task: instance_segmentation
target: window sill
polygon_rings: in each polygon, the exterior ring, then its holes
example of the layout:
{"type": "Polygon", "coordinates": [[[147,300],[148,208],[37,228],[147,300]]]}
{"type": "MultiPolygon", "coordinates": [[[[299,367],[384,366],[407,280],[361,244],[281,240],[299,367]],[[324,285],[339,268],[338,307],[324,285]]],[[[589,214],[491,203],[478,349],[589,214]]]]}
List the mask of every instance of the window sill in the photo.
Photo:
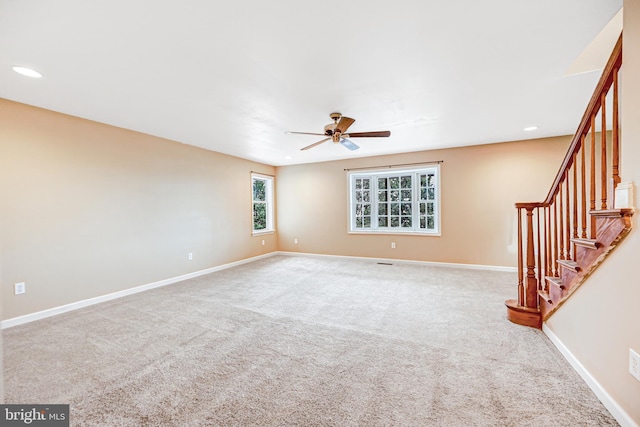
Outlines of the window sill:
{"type": "Polygon", "coordinates": [[[275,230],[262,230],[258,231],[252,231],[252,236],[265,235],[270,234],[274,234],[275,232],[275,230]]]}
{"type": "Polygon", "coordinates": [[[373,230],[367,231],[356,231],[350,230],[347,234],[362,235],[398,235],[411,236],[434,237],[440,237],[442,233],[438,232],[428,233],[427,232],[407,231],[371,231],[373,230]]]}

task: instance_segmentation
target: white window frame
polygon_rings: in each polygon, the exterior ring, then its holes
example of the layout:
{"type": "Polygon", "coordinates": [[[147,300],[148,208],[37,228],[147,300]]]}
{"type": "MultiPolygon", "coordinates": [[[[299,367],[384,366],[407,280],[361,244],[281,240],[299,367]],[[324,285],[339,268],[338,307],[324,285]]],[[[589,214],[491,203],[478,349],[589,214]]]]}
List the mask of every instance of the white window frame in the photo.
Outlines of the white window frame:
{"type": "Polygon", "coordinates": [[[354,234],[406,234],[428,236],[441,236],[441,215],[440,164],[412,168],[380,169],[361,171],[349,171],[347,175],[349,199],[348,226],[348,232],[354,234]],[[378,178],[402,176],[412,176],[411,197],[411,218],[412,227],[402,227],[380,226],[378,221],[380,216],[384,222],[384,215],[379,214],[378,190],[386,190],[378,188],[378,178]],[[356,199],[356,179],[369,179],[370,188],[371,222],[368,228],[356,228],[356,208],[359,203],[356,199]],[[433,187],[436,198],[425,201],[420,199],[420,175],[428,175],[433,174],[435,181],[433,187]],[[435,223],[433,229],[420,228],[420,202],[434,203],[433,219],[435,223]]]}
{"type": "Polygon", "coordinates": [[[251,217],[252,235],[257,235],[271,233],[275,232],[273,210],[274,212],[274,200],[273,195],[274,181],[274,177],[257,173],[251,173],[251,217]],[[254,214],[254,205],[257,203],[264,203],[266,206],[266,227],[263,229],[255,229],[254,214]],[[254,200],[254,195],[253,191],[254,183],[257,180],[261,181],[265,183],[265,201],[258,201],[254,200]]]}

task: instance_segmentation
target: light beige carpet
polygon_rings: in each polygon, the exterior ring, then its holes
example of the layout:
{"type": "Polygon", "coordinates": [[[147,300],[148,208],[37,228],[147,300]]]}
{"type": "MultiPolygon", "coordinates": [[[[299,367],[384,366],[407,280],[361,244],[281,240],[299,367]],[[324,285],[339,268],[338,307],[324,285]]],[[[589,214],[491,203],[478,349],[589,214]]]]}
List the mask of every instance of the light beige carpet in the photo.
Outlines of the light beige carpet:
{"type": "Polygon", "coordinates": [[[515,291],[516,274],[403,264],[383,265],[368,260],[278,256],[3,331],[5,394],[6,403],[70,403],[72,425],[81,426],[603,426],[618,425],[595,396],[541,332],[507,322],[503,300],[515,291]]]}

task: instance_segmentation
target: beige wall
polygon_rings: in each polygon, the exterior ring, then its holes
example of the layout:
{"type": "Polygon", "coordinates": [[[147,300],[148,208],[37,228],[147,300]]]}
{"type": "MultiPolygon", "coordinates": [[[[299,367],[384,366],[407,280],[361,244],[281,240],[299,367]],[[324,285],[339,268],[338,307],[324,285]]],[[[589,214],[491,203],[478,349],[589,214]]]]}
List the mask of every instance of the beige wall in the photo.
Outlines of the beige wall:
{"type": "MultiPolygon", "coordinates": [[[[4,353],[3,346],[3,340],[1,330],[0,333],[0,404],[5,404],[4,397],[4,379],[3,375],[4,371],[3,362],[4,356],[3,358],[4,353]]],[[[0,319],[2,319],[3,311],[2,307],[4,298],[0,298],[0,319]]],[[[0,277],[2,277],[1,249],[0,245],[0,277]]]]}
{"type": "MultiPolygon", "coordinates": [[[[640,258],[640,236],[637,213],[633,220],[634,229],[605,262],[556,314],[547,323],[548,327],[633,420],[640,426],[640,383],[628,373],[628,356],[630,347],[640,354],[640,276],[637,265],[640,258]]],[[[633,181],[636,187],[640,184],[640,77],[640,3],[636,0],[624,0],[623,63],[621,89],[622,139],[622,159],[621,172],[623,181],[633,181]]],[[[636,189],[635,198],[637,207],[638,193],[636,189]]]]}
{"type": "Polygon", "coordinates": [[[275,168],[170,141],[0,99],[0,194],[1,290],[4,320],[10,318],[197,271],[276,250],[276,234],[251,237],[251,170],[273,174],[275,168]],[[12,288],[16,282],[26,282],[27,294],[15,296],[12,288]],[[188,261],[188,252],[193,252],[193,261],[188,261]]]}
{"type": "Polygon", "coordinates": [[[570,142],[569,136],[535,140],[460,148],[281,167],[277,171],[279,226],[279,249],[285,251],[371,257],[516,267],[516,212],[513,203],[525,201],[543,201],[570,142]],[[348,233],[348,194],[346,173],[343,169],[441,160],[442,224],[440,237],[396,235],[356,235],[348,233]],[[391,249],[391,242],[396,242],[396,249],[391,249]],[[297,237],[299,244],[293,244],[297,237]]]}

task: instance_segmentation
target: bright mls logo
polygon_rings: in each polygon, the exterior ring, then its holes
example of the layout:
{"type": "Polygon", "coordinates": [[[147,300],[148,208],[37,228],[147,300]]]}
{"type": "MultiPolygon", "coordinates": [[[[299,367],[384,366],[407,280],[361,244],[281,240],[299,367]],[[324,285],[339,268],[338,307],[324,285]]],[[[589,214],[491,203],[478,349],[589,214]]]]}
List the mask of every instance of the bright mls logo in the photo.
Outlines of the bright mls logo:
{"type": "Polygon", "coordinates": [[[62,404],[48,405],[42,405],[38,404],[32,405],[4,404],[6,405],[0,405],[0,425],[5,426],[24,426],[26,425],[44,427],[69,427],[69,405],[62,404]]]}

